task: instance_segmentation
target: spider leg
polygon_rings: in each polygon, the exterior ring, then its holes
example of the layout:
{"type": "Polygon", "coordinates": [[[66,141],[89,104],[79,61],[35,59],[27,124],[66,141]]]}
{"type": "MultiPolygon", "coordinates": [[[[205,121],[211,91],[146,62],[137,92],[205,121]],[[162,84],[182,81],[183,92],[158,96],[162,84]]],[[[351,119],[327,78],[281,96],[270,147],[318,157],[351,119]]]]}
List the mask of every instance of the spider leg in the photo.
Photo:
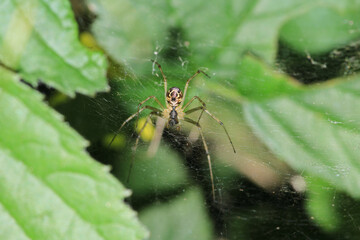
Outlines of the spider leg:
{"type": "Polygon", "coordinates": [[[206,109],[206,105],[198,96],[194,96],[184,107],[183,109],[184,111],[186,107],[187,108],[196,98],[202,105],[202,107],[197,107],[193,109],[188,110],[186,113],[188,114],[202,109],[202,111],[198,119],[198,123],[199,122],[203,114],[203,112],[205,112],[210,116],[222,126],[228,138],[233,149],[234,153],[236,153],[236,151],[232,141],[223,123],[216,117],[212,114],[206,109]]]}
{"type": "Polygon", "coordinates": [[[196,99],[201,103],[204,108],[206,108],[206,106],[205,102],[201,100],[198,96],[193,96],[195,97],[191,98],[191,101],[190,99],[184,107],[183,106],[183,110],[184,110],[196,99]]]}
{"type": "MultiPolygon", "coordinates": [[[[164,82],[165,95],[165,99],[166,101],[167,89],[167,79],[162,69],[161,65],[157,62],[153,60],[150,60],[155,64],[156,64],[160,71],[162,75],[164,82]]],[[[166,104],[167,107],[168,105],[168,104],[165,100],[166,104]]]]}
{"type": "Polygon", "coordinates": [[[232,141],[227,130],[226,129],[223,123],[217,118],[212,114],[205,108],[204,107],[204,112],[205,112],[210,116],[222,126],[228,138],[233,149],[234,153],[236,153],[236,151],[232,141]]]}
{"type": "Polygon", "coordinates": [[[151,121],[152,114],[153,115],[155,115],[160,116],[156,113],[158,112],[151,112],[146,119],[146,120],[144,124],[140,130],[137,136],[134,147],[133,146],[133,151],[131,160],[130,164],[129,171],[127,179],[127,184],[129,181],[130,177],[134,162],[135,155],[140,138],[142,133],[149,121],[149,120],[151,121]]]}
{"type": "MultiPolygon", "coordinates": [[[[201,70],[197,70],[197,72],[192,76],[188,79],[185,85],[183,97],[183,100],[185,100],[185,98],[187,91],[189,83],[189,82],[199,74],[202,73],[209,78],[210,78],[210,76],[201,70]]],[[[183,101],[180,106],[183,106],[183,102],[184,103],[183,101]]]]}
{"type": "Polygon", "coordinates": [[[127,123],[130,121],[140,113],[144,110],[147,109],[149,109],[153,111],[158,113],[163,112],[159,109],[155,108],[151,106],[145,106],[141,108],[138,111],[132,115],[125,120],[120,127],[116,132],[116,133],[110,142],[108,146],[109,148],[113,142],[118,134],[125,125],[127,123]]]}
{"type": "Polygon", "coordinates": [[[211,161],[210,155],[208,149],[208,147],[203,134],[202,129],[199,123],[191,119],[185,117],[184,119],[185,121],[190,123],[196,126],[197,126],[198,129],[200,133],[202,140],[203,144],[207,157],[209,168],[211,181],[212,187],[212,192],[213,200],[215,203],[215,193],[214,180],[211,161]]]}
{"type": "Polygon", "coordinates": [[[146,102],[151,99],[153,99],[157,102],[155,103],[158,103],[161,108],[161,109],[165,109],[164,107],[158,99],[154,96],[150,96],[148,97],[140,103],[138,105],[138,109],[146,102]]]}
{"type": "MultiPolygon", "coordinates": [[[[194,96],[184,107],[183,110],[184,110],[196,99],[201,103],[203,107],[199,107],[198,110],[202,109],[203,110],[200,114],[198,118],[198,122],[199,122],[203,114],[204,110],[206,107],[206,106],[205,102],[201,100],[198,96],[194,96]]],[[[192,109],[191,109],[192,111],[190,112],[194,112],[196,108],[192,109]]]]}
{"type": "Polygon", "coordinates": [[[189,114],[197,111],[202,110],[202,111],[199,116],[198,118],[198,122],[197,120],[198,124],[202,116],[204,111],[204,107],[202,106],[198,106],[200,107],[196,107],[185,112],[185,114],[189,114]]]}
{"type": "Polygon", "coordinates": [[[185,112],[183,113],[188,114],[195,112],[199,110],[203,110],[203,106],[198,106],[200,107],[196,107],[185,112]]]}
{"type": "Polygon", "coordinates": [[[158,99],[154,96],[150,96],[148,97],[140,103],[138,104],[138,108],[136,126],[137,128],[137,124],[139,116],[139,112],[140,108],[143,104],[151,99],[153,99],[157,102],[155,103],[158,103],[162,110],[164,110],[164,107],[158,99]]]}

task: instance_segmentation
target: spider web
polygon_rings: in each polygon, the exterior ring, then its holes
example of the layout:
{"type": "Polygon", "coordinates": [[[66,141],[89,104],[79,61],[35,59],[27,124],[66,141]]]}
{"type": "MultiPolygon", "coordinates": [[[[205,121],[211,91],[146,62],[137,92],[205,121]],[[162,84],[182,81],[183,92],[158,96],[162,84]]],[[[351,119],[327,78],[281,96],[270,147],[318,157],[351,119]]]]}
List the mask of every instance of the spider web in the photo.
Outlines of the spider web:
{"type": "MultiPolygon", "coordinates": [[[[306,206],[307,201],[313,201],[304,193],[307,187],[302,173],[296,172],[277,157],[255,134],[242,115],[243,109],[242,100],[232,98],[232,89],[237,79],[233,76],[226,78],[221,69],[209,68],[207,64],[201,65],[193,59],[194,51],[188,46],[187,37],[182,28],[172,28],[167,31],[164,41],[155,43],[152,49],[153,54],[150,58],[132,57],[119,61],[111,59],[108,76],[111,89],[110,93],[100,93],[94,99],[79,95],[74,99],[55,106],[57,110],[66,116],[66,120],[81,134],[91,142],[88,152],[102,163],[111,165],[113,174],[134,193],[128,200],[132,207],[142,214],[159,205],[165,205],[171,208],[173,202],[186,199],[186,194],[192,191],[199,193],[199,203],[190,206],[194,208],[203,208],[206,216],[201,219],[211,235],[223,239],[351,239],[354,232],[358,234],[360,215],[356,210],[359,203],[329,186],[330,200],[344,217],[343,224],[348,225],[349,233],[340,232],[328,233],[314,223],[314,216],[309,216],[306,206]],[[205,152],[198,131],[191,124],[182,123],[181,131],[165,130],[162,136],[161,143],[154,156],[149,157],[147,153],[155,128],[156,117],[140,139],[136,151],[133,151],[137,136],[136,125],[136,118],[129,122],[118,135],[112,146],[108,146],[110,139],[125,119],[137,111],[138,104],[147,97],[154,95],[164,104],[164,91],[163,80],[159,70],[149,59],[157,60],[161,65],[168,80],[168,87],[178,87],[183,90],[186,80],[200,69],[211,75],[210,79],[200,75],[190,83],[185,103],[193,96],[198,96],[207,104],[207,109],[223,122],[234,142],[237,154],[232,153],[232,148],[223,129],[216,121],[205,115],[200,120],[212,161],[216,197],[216,201],[212,202],[210,174],[205,152]],[[130,180],[126,182],[132,157],[135,161],[130,180]]],[[[298,53],[280,41],[277,54],[276,71],[289,75],[306,84],[310,84],[356,73],[360,69],[359,42],[323,54],[315,55],[308,52],[298,53]]],[[[87,15],[77,15],[87,27],[80,27],[85,31],[90,25],[87,15]]],[[[210,40],[202,48],[214,48],[210,40]]],[[[149,112],[145,111],[138,116],[141,121],[149,112]]],[[[194,120],[198,120],[198,113],[188,116],[194,120]]],[[[158,107],[154,100],[146,103],[151,106],[158,107]]],[[[185,217],[192,218],[191,214],[185,217]]]]}

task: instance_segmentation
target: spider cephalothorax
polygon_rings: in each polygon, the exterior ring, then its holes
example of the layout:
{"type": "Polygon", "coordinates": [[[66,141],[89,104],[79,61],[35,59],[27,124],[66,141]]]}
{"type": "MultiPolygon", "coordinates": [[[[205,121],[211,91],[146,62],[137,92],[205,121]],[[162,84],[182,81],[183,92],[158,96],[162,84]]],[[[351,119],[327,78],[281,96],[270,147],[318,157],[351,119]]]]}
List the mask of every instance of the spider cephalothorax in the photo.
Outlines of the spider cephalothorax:
{"type": "Polygon", "coordinates": [[[182,91],[179,88],[175,87],[171,87],[167,92],[166,99],[169,105],[173,107],[177,107],[182,101],[183,97],[182,91]]]}
{"type": "MultiPolygon", "coordinates": [[[[167,80],[159,63],[153,61],[158,67],[163,77],[165,93],[165,106],[154,96],[150,96],[138,104],[138,111],[123,122],[118,131],[128,122],[139,115],[143,110],[147,109],[151,111],[147,118],[145,123],[139,132],[134,148],[134,153],[135,151],[141,134],[145,127],[150,122],[152,125],[152,117],[156,116],[161,119],[167,120],[167,127],[177,126],[180,130],[179,122],[184,121],[197,127],[199,131],[207,157],[209,167],[213,199],[215,202],[215,189],[210,156],[206,142],[199,122],[204,112],[208,115],[222,126],[233,148],[234,152],[236,152],[229,135],[223,123],[206,109],[206,104],[198,96],[194,96],[183,106],[189,83],[191,80],[201,73],[209,77],[205,72],[199,70],[185,82],[184,94],[178,87],[173,87],[167,90],[167,80]],[[154,99],[161,109],[147,105],[143,106],[149,99],[154,99]],[[200,114],[197,121],[188,118],[187,115],[200,110],[200,114]],[[197,100],[201,105],[190,109],[186,109],[196,100],[197,100]]],[[[157,147],[160,140],[164,126],[159,128],[160,130],[157,135],[158,139],[155,135],[152,143],[157,141],[157,144],[150,144],[157,147]]],[[[132,158],[128,178],[129,179],[134,157],[132,158]]],[[[111,141],[110,144],[115,140],[116,134],[111,141]]]]}

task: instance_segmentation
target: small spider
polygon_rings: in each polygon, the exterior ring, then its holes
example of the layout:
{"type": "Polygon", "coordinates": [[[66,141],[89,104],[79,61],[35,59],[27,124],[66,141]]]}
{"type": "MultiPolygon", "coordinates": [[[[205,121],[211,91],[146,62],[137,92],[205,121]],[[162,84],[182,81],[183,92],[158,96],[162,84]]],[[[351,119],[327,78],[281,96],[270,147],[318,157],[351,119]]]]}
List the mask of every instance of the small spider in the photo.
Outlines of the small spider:
{"type": "MultiPolygon", "coordinates": [[[[214,202],[215,200],[215,191],[211,160],[207,144],[204,137],[202,129],[199,122],[204,112],[220,124],[223,128],[229,140],[235,154],[236,152],[233,143],[223,123],[206,109],[206,104],[197,96],[195,96],[183,106],[189,83],[191,80],[201,73],[209,77],[205,72],[199,70],[187,80],[184,90],[184,95],[178,87],[172,87],[167,91],[167,79],[162,69],[160,64],[153,60],[150,61],[157,65],[162,75],[164,81],[165,95],[165,108],[155,96],[149,96],[138,105],[138,111],[125,120],[120,127],[117,133],[121,130],[124,125],[140,114],[143,110],[147,109],[151,110],[144,124],[139,131],[134,148],[134,153],[135,153],[140,136],[145,127],[153,115],[157,116],[165,120],[167,128],[176,126],[179,131],[180,128],[179,124],[181,120],[194,125],[199,129],[203,144],[207,157],[209,168],[212,187],[212,194],[214,202]],[[196,111],[201,111],[197,122],[185,116],[196,111]],[[142,107],[149,99],[154,99],[161,109],[146,105],[142,107]],[[198,100],[202,105],[185,111],[194,100],[198,100]]],[[[127,180],[128,182],[129,179],[134,159],[132,159],[127,180]]],[[[111,145],[117,135],[115,135],[112,139],[109,145],[111,145]]],[[[162,126],[161,132],[159,137],[161,138],[163,128],[162,126]]]]}

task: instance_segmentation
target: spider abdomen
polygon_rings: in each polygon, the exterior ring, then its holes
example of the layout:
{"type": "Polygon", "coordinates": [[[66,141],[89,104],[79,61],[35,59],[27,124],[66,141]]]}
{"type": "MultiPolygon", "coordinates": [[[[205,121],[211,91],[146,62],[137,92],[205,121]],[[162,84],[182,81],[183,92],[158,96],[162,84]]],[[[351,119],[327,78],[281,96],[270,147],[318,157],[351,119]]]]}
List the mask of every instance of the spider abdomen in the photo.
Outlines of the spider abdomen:
{"type": "Polygon", "coordinates": [[[178,114],[176,110],[175,111],[175,107],[173,107],[169,114],[169,124],[171,127],[179,123],[178,116],[178,114]]]}
{"type": "Polygon", "coordinates": [[[167,120],[167,125],[168,127],[172,127],[180,123],[181,120],[184,120],[184,115],[185,115],[180,106],[177,107],[173,106],[168,106],[168,108],[164,109],[162,114],[163,118],[167,120]]]}

